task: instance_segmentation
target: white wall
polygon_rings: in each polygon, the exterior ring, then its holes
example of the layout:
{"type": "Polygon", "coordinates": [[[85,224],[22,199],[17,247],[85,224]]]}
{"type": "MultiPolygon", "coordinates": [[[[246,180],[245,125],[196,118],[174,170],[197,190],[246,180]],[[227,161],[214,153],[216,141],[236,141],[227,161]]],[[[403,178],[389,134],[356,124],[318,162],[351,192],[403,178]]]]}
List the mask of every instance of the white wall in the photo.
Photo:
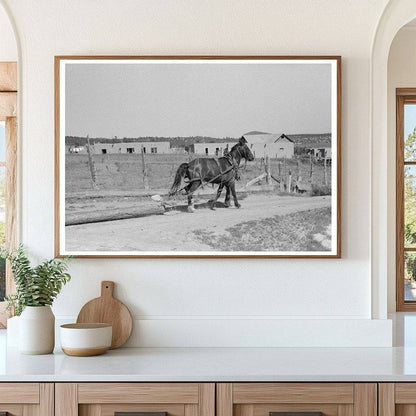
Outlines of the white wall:
{"type": "Polygon", "coordinates": [[[6,12],[3,7],[0,7],[0,61],[18,61],[18,55],[16,41],[11,24],[10,20],[6,12]]]}
{"type": "Polygon", "coordinates": [[[416,25],[409,25],[402,28],[396,35],[391,45],[388,63],[388,153],[387,165],[388,175],[388,211],[389,215],[388,232],[388,302],[389,312],[395,312],[396,279],[395,244],[396,221],[395,206],[396,151],[396,88],[400,88],[409,87],[416,88],[416,25]]]}
{"type": "Polygon", "coordinates": [[[392,329],[387,321],[371,321],[370,200],[370,87],[369,68],[372,37],[386,1],[360,0],[345,1],[339,0],[288,0],[260,1],[251,0],[171,1],[99,0],[82,1],[44,0],[29,2],[22,0],[7,0],[22,42],[21,104],[22,176],[22,240],[36,256],[53,257],[54,121],[53,56],[60,54],[212,54],[343,55],[342,234],[343,258],[339,260],[291,260],[287,259],[253,260],[196,260],[79,259],[72,262],[73,279],[55,304],[55,313],[62,319],[73,319],[84,302],[98,294],[100,280],[114,279],[118,285],[117,295],[127,303],[138,321],[132,345],[389,345],[392,329]]]}

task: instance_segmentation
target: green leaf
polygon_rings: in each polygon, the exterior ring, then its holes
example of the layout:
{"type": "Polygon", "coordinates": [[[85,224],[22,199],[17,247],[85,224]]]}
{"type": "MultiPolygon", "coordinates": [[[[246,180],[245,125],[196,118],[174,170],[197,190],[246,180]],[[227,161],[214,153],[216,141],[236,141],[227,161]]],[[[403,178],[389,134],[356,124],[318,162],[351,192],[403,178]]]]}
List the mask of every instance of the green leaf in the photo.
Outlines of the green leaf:
{"type": "Polygon", "coordinates": [[[0,257],[8,259],[10,263],[16,285],[16,294],[6,296],[7,308],[14,311],[16,315],[20,315],[23,310],[26,306],[38,306],[51,305],[65,284],[70,281],[71,277],[68,271],[68,262],[69,258],[44,260],[44,262],[34,267],[32,267],[23,246],[21,244],[16,250],[8,252],[9,251],[0,248],[0,257]]]}

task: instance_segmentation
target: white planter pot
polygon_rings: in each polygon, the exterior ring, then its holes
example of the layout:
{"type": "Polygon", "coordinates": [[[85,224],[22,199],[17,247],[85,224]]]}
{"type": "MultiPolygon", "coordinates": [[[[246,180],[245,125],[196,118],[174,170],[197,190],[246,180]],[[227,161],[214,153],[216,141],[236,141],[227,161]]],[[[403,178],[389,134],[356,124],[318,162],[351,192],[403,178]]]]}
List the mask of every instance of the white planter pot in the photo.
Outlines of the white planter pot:
{"type": "Polygon", "coordinates": [[[19,351],[23,354],[48,354],[53,352],[55,339],[54,328],[55,330],[55,318],[51,309],[50,306],[41,306],[35,307],[27,306],[20,316],[19,323],[19,351]]]}

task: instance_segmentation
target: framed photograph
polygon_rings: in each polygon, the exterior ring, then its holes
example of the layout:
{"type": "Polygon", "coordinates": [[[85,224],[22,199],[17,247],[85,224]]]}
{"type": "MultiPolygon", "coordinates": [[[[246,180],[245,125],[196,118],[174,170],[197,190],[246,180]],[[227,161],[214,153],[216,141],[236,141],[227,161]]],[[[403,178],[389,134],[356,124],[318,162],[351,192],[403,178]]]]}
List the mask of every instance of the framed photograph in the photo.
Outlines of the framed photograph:
{"type": "Polygon", "coordinates": [[[341,134],[341,58],[337,56],[138,56],[56,56],[55,63],[56,206],[55,211],[56,256],[103,257],[245,257],[263,258],[284,257],[340,258],[341,134]]]}

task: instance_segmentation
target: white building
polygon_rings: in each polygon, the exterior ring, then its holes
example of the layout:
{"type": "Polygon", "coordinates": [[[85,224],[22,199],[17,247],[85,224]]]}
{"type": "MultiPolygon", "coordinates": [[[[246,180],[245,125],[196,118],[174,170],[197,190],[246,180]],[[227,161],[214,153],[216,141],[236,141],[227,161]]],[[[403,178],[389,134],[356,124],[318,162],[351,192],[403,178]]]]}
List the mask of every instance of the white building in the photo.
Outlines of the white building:
{"type": "Polygon", "coordinates": [[[306,149],[306,150],[308,154],[312,154],[312,156],[324,159],[325,157],[330,160],[332,159],[332,151],[331,147],[328,147],[321,146],[317,147],[310,147],[306,149]]]}
{"type": "Polygon", "coordinates": [[[94,154],[124,154],[129,153],[131,154],[136,153],[140,154],[142,147],[145,154],[163,154],[170,153],[170,142],[164,141],[166,142],[160,142],[129,142],[107,143],[95,143],[91,148],[94,154]]]}
{"type": "Polygon", "coordinates": [[[193,151],[195,154],[215,156],[223,156],[226,149],[227,151],[231,150],[231,149],[237,142],[236,140],[235,142],[219,143],[194,143],[192,147],[193,147],[193,151]]]}
{"type": "Polygon", "coordinates": [[[293,158],[294,154],[294,142],[289,137],[284,134],[259,133],[249,133],[244,135],[250,149],[255,157],[256,158],[263,158],[267,156],[271,158],[293,158]]]}

